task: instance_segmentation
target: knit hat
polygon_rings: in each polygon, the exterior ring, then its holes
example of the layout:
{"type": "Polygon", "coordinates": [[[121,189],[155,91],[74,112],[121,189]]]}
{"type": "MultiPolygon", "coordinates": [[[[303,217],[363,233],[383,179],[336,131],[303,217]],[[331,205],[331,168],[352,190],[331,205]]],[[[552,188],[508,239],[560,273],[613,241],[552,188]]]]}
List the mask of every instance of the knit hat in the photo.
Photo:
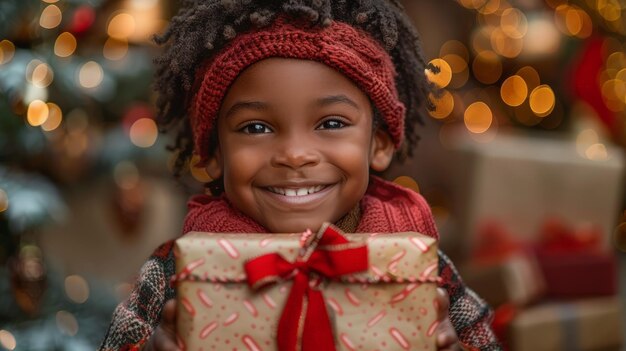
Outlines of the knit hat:
{"type": "Polygon", "coordinates": [[[252,64],[271,57],[290,58],[317,61],[335,69],[353,81],[370,99],[381,114],[396,148],[400,148],[404,133],[404,119],[405,107],[399,99],[394,80],[396,73],[390,57],[378,42],[364,31],[341,22],[332,21],[330,25],[322,28],[300,25],[284,17],[280,17],[267,27],[253,30],[235,37],[230,43],[200,69],[197,78],[197,93],[192,99],[190,110],[190,121],[194,136],[195,151],[200,157],[201,164],[205,163],[209,156],[209,138],[222,102],[230,86],[242,71],[252,64]]]}

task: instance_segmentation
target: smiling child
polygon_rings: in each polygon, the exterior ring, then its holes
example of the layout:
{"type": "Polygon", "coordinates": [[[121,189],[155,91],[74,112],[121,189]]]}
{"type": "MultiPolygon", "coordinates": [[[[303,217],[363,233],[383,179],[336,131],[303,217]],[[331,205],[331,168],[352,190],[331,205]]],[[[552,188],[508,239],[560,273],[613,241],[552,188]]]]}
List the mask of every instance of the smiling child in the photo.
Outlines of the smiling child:
{"type": "MultiPolygon", "coordinates": [[[[324,222],[332,222],[347,232],[394,232],[415,231],[438,238],[430,210],[421,195],[369,174],[383,171],[389,166],[396,152],[408,153],[417,140],[415,128],[425,107],[432,107],[428,97],[431,87],[424,75],[425,67],[416,33],[399,4],[391,0],[342,0],[228,1],[188,0],[159,42],[171,44],[159,60],[156,88],[160,94],[158,103],[163,126],[177,130],[178,172],[195,153],[212,178],[212,196],[200,195],[191,199],[183,231],[258,233],[279,233],[317,231],[324,222]]],[[[160,247],[143,267],[135,288],[129,299],[118,306],[101,350],[144,348],[142,349],[177,350],[174,335],[174,291],[169,285],[169,277],[175,273],[171,241],[160,247]]],[[[468,349],[497,350],[499,346],[489,327],[491,315],[488,306],[464,285],[450,260],[441,252],[439,266],[444,295],[441,299],[437,344],[440,350],[468,349]]]]}

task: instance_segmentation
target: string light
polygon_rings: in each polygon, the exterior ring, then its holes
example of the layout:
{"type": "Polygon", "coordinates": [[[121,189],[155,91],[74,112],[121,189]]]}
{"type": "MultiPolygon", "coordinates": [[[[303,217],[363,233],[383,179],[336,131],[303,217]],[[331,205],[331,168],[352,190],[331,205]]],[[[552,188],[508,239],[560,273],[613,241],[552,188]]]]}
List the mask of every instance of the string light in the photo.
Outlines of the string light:
{"type": "Polygon", "coordinates": [[[107,34],[111,37],[115,38],[119,40],[125,40],[129,37],[134,33],[136,27],[136,23],[135,18],[131,15],[125,12],[121,12],[114,15],[109,22],[107,29],[107,34]]]}
{"type": "Polygon", "coordinates": [[[502,84],[500,90],[502,99],[507,105],[512,106],[518,106],[522,104],[525,100],[528,94],[528,89],[526,83],[523,78],[517,75],[513,75],[505,80],[502,84]]]}
{"type": "Polygon", "coordinates": [[[193,178],[202,183],[207,183],[211,181],[212,181],[212,179],[208,174],[205,167],[199,167],[197,166],[200,161],[200,157],[197,155],[193,155],[189,166],[190,172],[193,177],[193,178]]]}
{"type": "Polygon", "coordinates": [[[550,114],[554,108],[555,104],[555,95],[552,89],[547,85],[541,85],[531,91],[529,98],[530,107],[534,114],[540,117],[544,117],[550,114]]]}
{"type": "Polygon", "coordinates": [[[42,130],[49,132],[54,130],[58,128],[62,121],[63,116],[62,111],[58,105],[49,101],[46,105],[48,106],[48,114],[46,119],[41,125],[42,130]]]}
{"type": "Polygon", "coordinates": [[[444,88],[450,83],[452,76],[452,71],[450,65],[444,60],[440,58],[436,58],[429,62],[429,65],[433,65],[439,69],[439,73],[435,73],[428,69],[425,70],[426,75],[429,80],[440,88],[444,88]]]}
{"type": "Polygon", "coordinates": [[[492,51],[487,51],[487,50],[478,54],[474,60],[472,65],[473,73],[477,80],[485,84],[492,84],[496,82],[500,77],[502,73],[502,64],[500,59],[497,54],[492,51]]]}
{"type": "Polygon", "coordinates": [[[57,38],[55,42],[54,48],[54,52],[56,56],[63,57],[67,57],[72,55],[75,51],[77,47],[77,41],[75,37],[71,33],[67,32],[62,32],[57,38]]]}
{"type": "Polygon", "coordinates": [[[404,187],[412,190],[418,193],[420,192],[419,186],[418,185],[416,181],[412,178],[408,176],[398,176],[393,182],[404,187]]]}
{"type": "Polygon", "coordinates": [[[113,38],[108,38],[104,45],[103,50],[103,55],[106,59],[114,61],[123,59],[127,55],[128,51],[128,45],[127,41],[113,38]]]}
{"type": "Polygon", "coordinates": [[[66,277],[64,286],[66,294],[70,300],[76,303],[81,304],[87,301],[89,297],[89,286],[86,280],[82,277],[78,275],[71,275],[66,277]]]}
{"type": "Polygon", "coordinates": [[[142,148],[147,148],[152,146],[156,142],[158,134],[158,129],[154,120],[150,118],[140,118],[134,122],[131,126],[129,134],[131,142],[135,145],[142,148]]]}
{"type": "Polygon", "coordinates": [[[58,6],[54,5],[49,5],[44,8],[41,14],[39,22],[40,26],[47,29],[52,29],[56,27],[61,23],[62,19],[62,13],[58,6]]]}
{"type": "Polygon", "coordinates": [[[79,70],[79,74],[78,78],[79,80],[79,84],[85,88],[94,88],[100,85],[104,77],[104,73],[101,66],[97,62],[93,61],[89,61],[82,65],[79,70]]]}
{"type": "Polygon", "coordinates": [[[438,97],[431,94],[429,96],[435,107],[434,111],[429,111],[429,113],[433,118],[440,119],[444,119],[449,116],[452,112],[454,108],[454,98],[452,94],[447,90],[443,90],[438,97]]]}
{"type": "Polygon", "coordinates": [[[14,44],[10,41],[5,39],[5,40],[0,41],[0,65],[5,64],[11,61],[14,55],[15,49],[15,48],[14,44]]]}
{"type": "Polygon", "coordinates": [[[9,350],[13,350],[15,349],[17,345],[16,340],[12,333],[6,330],[0,330],[0,345],[5,348],[9,350]]]}
{"type": "Polygon", "coordinates": [[[39,126],[43,124],[47,120],[49,112],[49,108],[47,104],[41,100],[34,100],[29,104],[27,112],[27,119],[28,123],[32,126],[39,126]]]}

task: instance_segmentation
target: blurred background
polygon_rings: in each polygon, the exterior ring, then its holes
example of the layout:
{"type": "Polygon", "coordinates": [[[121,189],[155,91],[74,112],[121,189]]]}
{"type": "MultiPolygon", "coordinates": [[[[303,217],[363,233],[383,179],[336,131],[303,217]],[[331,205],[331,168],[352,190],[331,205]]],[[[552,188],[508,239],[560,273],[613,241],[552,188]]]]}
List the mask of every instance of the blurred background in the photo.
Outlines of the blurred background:
{"type": "MultiPolygon", "coordinates": [[[[431,205],[442,237],[441,248],[453,258],[468,284],[495,308],[494,328],[509,350],[624,350],[626,282],[626,216],[625,188],[626,106],[626,2],[622,0],[464,0],[428,1],[404,0],[405,7],[420,32],[426,57],[442,70],[429,76],[443,91],[434,97],[437,107],[421,130],[422,139],[413,159],[392,166],[385,177],[422,193],[431,205]]],[[[152,34],[164,30],[178,3],[161,0],[1,0],[0,5],[0,350],[93,350],[102,340],[114,307],[128,295],[141,264],[160,243],[179,236],[188,196],[202,191],[208,176],[192,162],[179,182],[172,175],[173,156],[164,149],[171,142],[157,131],[151,86],[153,71],[152,60],[159,50],[151,41],[152,34]]]]}

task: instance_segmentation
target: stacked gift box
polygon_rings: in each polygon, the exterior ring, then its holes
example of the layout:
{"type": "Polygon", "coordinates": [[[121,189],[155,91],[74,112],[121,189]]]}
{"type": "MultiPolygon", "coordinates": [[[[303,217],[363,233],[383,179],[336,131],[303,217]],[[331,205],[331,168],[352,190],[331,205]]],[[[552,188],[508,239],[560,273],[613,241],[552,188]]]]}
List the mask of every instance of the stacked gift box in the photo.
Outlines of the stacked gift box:
{"type": "Polygon", "coordinates": [[[465,171],[458,185],[462,191],[457,244],[466,250],[456,259],[461,262],[461,273],[466,283],[494,307],[496,314],[493,326],[506,348],[513,351],[562,350],[620,350],[624,342],[624,308],[619,289],[617,256],[610,237],[618,222],[623,192],[624,164],[622,151],[608,146],[608,157],[602,160],[587,159],[578,153],[576,141],[547,138],[525,138],[502,135],[486,145],[460,137],[455,147],[465,171]]]}

